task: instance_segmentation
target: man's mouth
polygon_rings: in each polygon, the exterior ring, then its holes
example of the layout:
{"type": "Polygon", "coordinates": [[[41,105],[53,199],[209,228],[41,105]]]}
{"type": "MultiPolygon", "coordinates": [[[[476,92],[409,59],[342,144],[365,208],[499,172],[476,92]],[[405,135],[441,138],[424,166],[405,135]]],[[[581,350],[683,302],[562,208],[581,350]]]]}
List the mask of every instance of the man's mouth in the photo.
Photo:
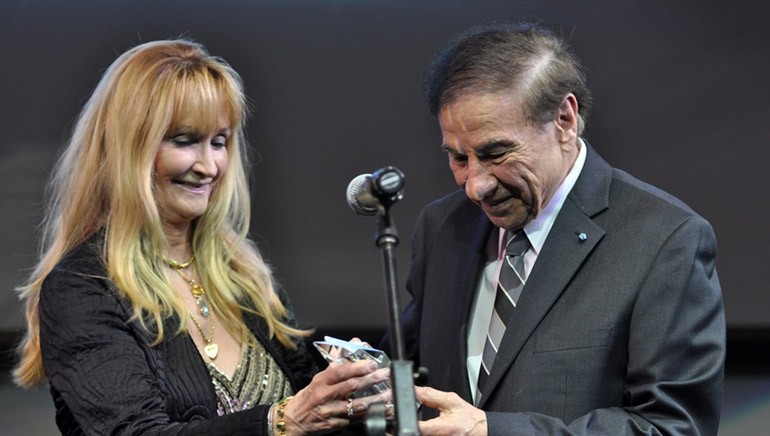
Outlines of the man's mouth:
{"type": "Polygon", "coordinates": [[[496,199],[486,199],[481,202],[484,206],[491,208],[495,208],[509,200],[512,197],[510,196],[500,198],[496,199]]]}

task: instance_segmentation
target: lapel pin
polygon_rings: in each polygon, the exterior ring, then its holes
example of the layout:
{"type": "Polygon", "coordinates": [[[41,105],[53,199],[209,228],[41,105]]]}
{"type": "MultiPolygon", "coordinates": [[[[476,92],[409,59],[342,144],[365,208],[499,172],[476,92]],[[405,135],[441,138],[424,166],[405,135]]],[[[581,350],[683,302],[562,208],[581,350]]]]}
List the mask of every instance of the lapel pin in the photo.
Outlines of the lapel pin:
{"type": "Polygon", "coordinates": [[[577,235],[579,242],[581,242],[581,243],[586,241],[588,237],[586,233],[582,232],[577,233],[577,235]]]}

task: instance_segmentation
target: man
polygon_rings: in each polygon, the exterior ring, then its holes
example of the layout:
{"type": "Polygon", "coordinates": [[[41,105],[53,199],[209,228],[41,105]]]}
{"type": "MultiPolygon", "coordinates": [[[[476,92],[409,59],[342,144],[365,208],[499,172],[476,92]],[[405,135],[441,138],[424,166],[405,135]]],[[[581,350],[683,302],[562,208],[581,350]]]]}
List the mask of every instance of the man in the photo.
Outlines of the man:
{"type": "Polygon", "coordinates": [[[725,349],[725,328],[720,286],[715,269],[716,243],[712,227],[681,201],[610,166],[581,137],[591,100],[579,62],[560,38],[532,24],[475,29],[459,39],[434,61],[425,79],[432,112],[438,117],[451,170],[461,190],[431,204],[422,212],[413,237],[413,259],[407,287],[413,298],[402,317],[408,359],[429,370],[429,386],[416,389],[419,401],[440,413],[419,423],[422,434],[525,434],[716,434],[720,415],[725,349]],[[509,240],[519,241],[519,253],[509,253],[509,240]]]}

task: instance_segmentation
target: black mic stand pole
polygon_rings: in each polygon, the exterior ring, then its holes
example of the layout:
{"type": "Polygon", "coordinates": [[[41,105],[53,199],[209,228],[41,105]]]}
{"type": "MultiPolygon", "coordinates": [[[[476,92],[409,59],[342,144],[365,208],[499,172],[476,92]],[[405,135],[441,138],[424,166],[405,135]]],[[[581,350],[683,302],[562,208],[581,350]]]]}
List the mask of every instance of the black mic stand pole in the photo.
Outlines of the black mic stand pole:
{"type": "Polygon", "coordinates": [[[397,231],[387,206],[381,206],[378,212],[378,231],[376,237],[376,244],[382,251],[385,285],[389,309],[389,317],[392,336],[391,341],[393,345],[394,357],[391,361],[391,375],[395,413],[395,436],[406,436],[419,435],[415,392],[414,391],[414,373],[413,362],[405,360],[404,342],[399,321],[400,311],[398,301],[398,288],[394,250],[399,241],[397,231]]]}

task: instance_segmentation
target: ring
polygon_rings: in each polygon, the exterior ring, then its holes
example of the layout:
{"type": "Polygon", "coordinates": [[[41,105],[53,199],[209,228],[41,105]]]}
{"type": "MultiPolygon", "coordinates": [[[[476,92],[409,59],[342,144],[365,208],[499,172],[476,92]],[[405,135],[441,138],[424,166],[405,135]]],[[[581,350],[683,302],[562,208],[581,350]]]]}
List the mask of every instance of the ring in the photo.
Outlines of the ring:
{"type": "Polygon", "coordinates": [[[349,418],[353,417],[354,413],[355,413],[353,407],[353,399],[349,397],[348,396],[347,403],[347,414],[348,418],[349,418]]]}
{"type": "Polygon", "coordinates": [[[385,405],[386,411],[388,412],[392,412],[394,408],[394,405],[392,401],[388,401],[385,405]]]}

